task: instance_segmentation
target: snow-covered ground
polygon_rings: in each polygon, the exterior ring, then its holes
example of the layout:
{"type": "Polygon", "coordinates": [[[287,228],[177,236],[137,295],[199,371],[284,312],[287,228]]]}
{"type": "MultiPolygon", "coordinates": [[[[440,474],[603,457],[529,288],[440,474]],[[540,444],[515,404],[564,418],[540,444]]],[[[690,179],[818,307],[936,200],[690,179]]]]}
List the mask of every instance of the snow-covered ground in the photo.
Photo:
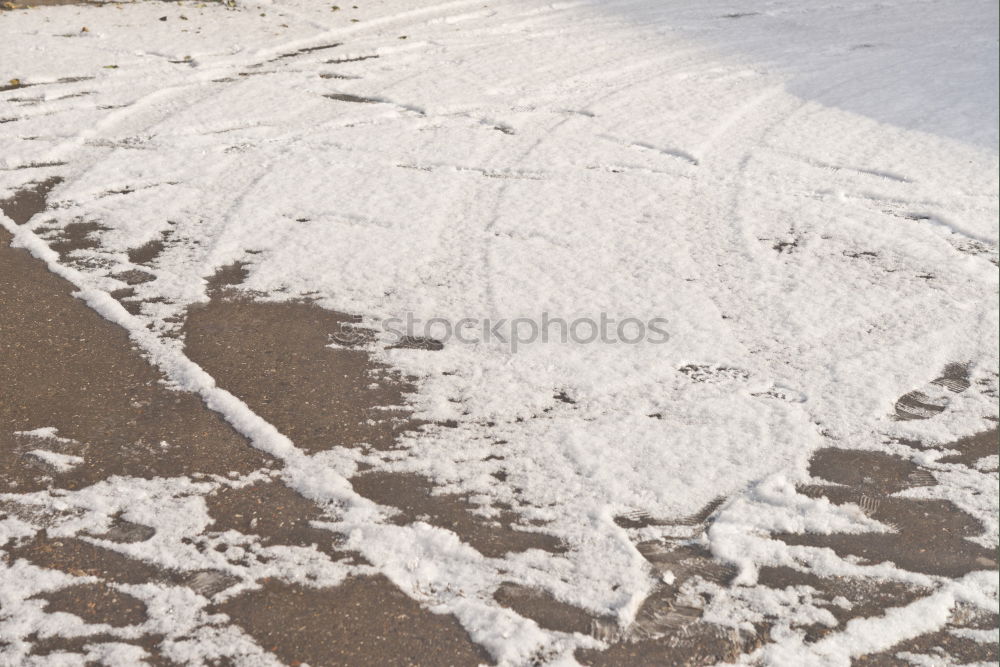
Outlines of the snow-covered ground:
{"type": "MultiPolygon", "coordinates": [[[[714,555],[740,567],[740,583],[752,584],[761,563],[812,563],[827,573],[855,573],[864,567],[807,550],[776,549],[765,530],[870,530],[875,523],[856,512],[796,495],[811,453],[823,446],[884,450],[930,465],[935,458],[902,442],[944,443],[987,429],[996,413],[998,314],[997,2],[722,0],[705,1],[368,0],[354,8],[300,0],[240,1],[231,10],[217,3],[139,3],[100,7],[46,7],[1,15],[0,77],[26,83],[0,100],[0,185],[8,192],[55,174],[65,179],[50,195],[52,210],[22,228],[3,220],[18,240],[74,281],[91,304],[132,331],[137,344],[181,386],[198,391],[258,445],[286,460],[288,483],[314,499],[336,499],[348,508],[329,525],[408,594],[456,617],[498,659],[519,664],[546,647],[561,656],[593,639],[551,634],[495,605],[487,593],[504,577],[547,588],[569,603],[630,619],[652,585],[645,562],[615,515],[690,516],[719,495],[728,498],[706,540],[714,555]],[[664,318],[667,342],[511,342],[452,338],[435,354],[403,349],[384,352],[391,364],[419,378],[414,404],[422,418],[459,423],[412,439],[393,468],[425,474],[454,489],[513,504],[572,546],[566,555],[521,554],[500,560],[473,555],[443,532],[383,525],[345,483],[358,463],[347,450],[308,456],[184,359],[177,333],[188,305],[207,300],[206,278],[232,262],[246,262],[245,288],[275,300],[308,298],[331,310],[359,314],[377,331],[391,318],[501,320],[664,318]],[[895,399],[932,381],[949,362],[968,362],[974,390],[953,395],[949,409],[929,420],[894,420],[895,399]],[[62,264],[43,245],[53,226],[98,222],[99,245],[62,264]],[[134,268],[155,276],[133,287],[144,306],[132,316],[106,294],[126,285],[114,276],[134,268]],[[506,484],[496,484],[483,452],[495,440],[505,440],[506,484]],[[166,244],[151,266],[130,264],[128,250],[160,239],[166,244]]],[[[938,627],[957,599],[996,609],[996,577],[973,575],[946,585],[894,621],[858,625],[817,649],[790,637],[764,657],[779,664],[845,660],[860,642],[879,646],[938,627]]],[[[985,523],[984,545],[997,545],[997,477],[966,474],[950,498],[985,523]]],[[[166,536],[198,516],[185,481],[143,492],[166,536]]],[[[94,487],[59,501],[96,509],[110,489],[94,487]]]]}

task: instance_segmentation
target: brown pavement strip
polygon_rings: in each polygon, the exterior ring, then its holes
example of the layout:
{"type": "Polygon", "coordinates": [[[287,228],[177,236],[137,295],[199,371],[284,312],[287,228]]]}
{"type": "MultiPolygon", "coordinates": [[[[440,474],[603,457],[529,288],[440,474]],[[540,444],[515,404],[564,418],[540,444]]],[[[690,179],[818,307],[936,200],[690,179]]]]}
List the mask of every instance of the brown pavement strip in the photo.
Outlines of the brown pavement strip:
{"type": "Polygon", "coordinates": [[[231,289],[235,286],[241,285],[249,276],[247,268],[248,263],[243,261],[237,261],[230,264],[219,267],[214,274],[206,279],[207,292],[212,299],[225,299],[231,296],[239,298],[240,294],[231,289]]]}
{"type": "Polygon", "coordinates": [[[473,514],[476,507],[466,496],[455,494],[434,494],[434,484],[428,478],[411,473],[369,472],[351,478],[351,484],[358,493],[378,503],[399,509],[401,513],[394,517],[398,523],[410,523],[418,520],[453,531],[464,541],[487,557],[501,557],[508,553],[536,549],[557,553],[566,551],[559,539],[543,533],[518,529],[514,527],[518,519],[517,513],[502,509],[496,519],[473,514]]]}
{"type": "Polygon", "coordinates": [[[73,537],[50,538],[43,529],[31,539],[13,547],[8,547],[7,554],[10,560],[24,559],[39,567],[59,570],[77,576],[94,576],[110,582],[130,584],[143,584],[162,580],[167,578],[166,574],[156,567],[143,561],[133,559],[116,552],[73,537]]]}
{"type": "Polygon", "coordinates": [[[818,451],[813,457],[810,469],[811,476],[835,483],[831,485],[812,485],[799,488],[800,492],[811,497],[825,497],[835,504],[856,503],[871,517],[892,527],[890,533],[834,534],[782,534],[773,536],[788,544],[830,548],[840,556],[852,555],[873,564],[889,561],[906,570],[930,574],[957,577],[972,571],[997,568],[996,553],[965,538],[981,535],[984,529],[980,522],[950,501],[918,499],[888,495],[910,487],[935,485],[936,481],[929,472],[902,458],[882,453],[829,448],[818,451]]]}
{"type": "Polygon", "coordinates": [[[281,544],[306,547],[314,546],[335,560],[343,559],[348,554],[335,548],[336,534],[326,530],[313,527],[310,522],[325,518],[320,508],[279,481],[267,480],[243,487],[221,487],[205,497],[209,513],[214,522],[208,530],[221,532],[232,530],[248,535],[258,535],[263,545],[281,544]]]}
{"type": "MultiPolygon", "coordinates": [[[[894,549],[905,560],[895,562],[904,569],[948,576],[961,576],[972,570],[996,567],[991,551],[963,538],[981,535],[984,527],[978,520],[958,508],[949,501],[891,497],[874,499],[840,487],[809,487],[802,490],[807,496],[825,497],[835,504],[857,503],[865,510],[867,515],[892,527],[894,532],[854,534],[852,539],[836,534],[832,536],[806,535],[793,537],[787,534],[776,536],[790,544],[804,544],[811,540],[842,544],[849,551],[846,545],[857,541],[861,550],[866,542],[871,555],[857,554],[869,560],[885,549],[894,549]],[[916,553],[905,553],[912,548],[916,553]]],[[[887,551],[883,560],[894,560],[887,551]]]]}
{"type": "Polygon", "coordinates": [[[315,666],[416,665],[425,667],[491,664],[490,656],[470,640],[452,616],[432,614],[402,593],[382,575],[368,577],[354,577],[331,589],[317,589],[270,581],[264,583],[261,589],[242,594],[214,607],[212,611],[225,613],[263,647],[273,652],[287,664],[307,663],[315,666]]]}
{"type": "MultiPolygon", "coordinates": [[[[784,534],[772,536],[789,544],[830,548],[840,556],[860,557],[869,563],[891,562],[904,569],[921,573],[957,577],[972,571],[998,568],[996,550],[985,548],[967,539],[982,534],[984,529],[979,521],[949,501],[909,498],[892,495],[909,488],[936,485],[937,481],[931,472],[901,457],[880,452],[825,448],[814,453],[810,463],[810,475],[830,483],[799,487],[799,492],[814,498],[824,497],[836,504],[855,503],[868,515],[890,527],[890,533],[838,534],[784,534]]],[[[908,392],[897,401],[896,411],[898,419],[928,419],[946,408],[949,402],[947,394],[961,393],[970,388],[970,366],[964,363],[951,363],[928,385],[948,392],[931,400],[932,390],[908,392]]],[[[995,428],[944,446],[960,453],[942,458],[940,462],[972,465],[982,457],[997,454],[997,432],[995,428]]]]}
{"type": "Polygon", "coordinates": [[[331,349],[332,337],[358,321],[354,318],[305,303],[265,303],[217,298],[208,304],[191,307],[184,329],[185,353],[227,389],[307,452],[323,451],[335,446],[357,446],[363,443],[379,450],[392,449],[399,434],[415,427],[405,406],[405,396],[414,388],[399,374],[376,362],[366,349],[331,349]]]}
{"type": "Polygon", "coordinates": [[[948,445],[949,449],[959,450],[958,454],[950,455],[939,459],[938,463],[959,463],[968,466],[975,466],[976,462],[985,457],[1000,455],[1000,432],[995,428],[960,440],[948,445]]]}
{"type": "MultiPolygon", "coordinates": [[[[996,569],[996,551],[961,539],[948,536],[940,538],[927,536],[924,529],[897,534],[837,534],[833,535],[783,534],[773,536],[790,545],[830,548],[840,557],[851,556],[863,559],[865,564],[876,564],[890,562],[904,569],[928,574],[957,577],[972,571],[996,569]]],[[[962,512],[951,511],[949,515],[962,519],[962,512]]],[[[919,515],[919,507],[911,507],[912,515],[919,515]]],[[[893,516],[887,512],[884,516],[893,516]]]]}
{"type": "Polygon", "coordinates": [[[551,630],[569,633],[594,634],[602,620],[607,624],[613,624],[611,620],[599,618],[590,612],[558,600],[551,593],[510,582],[503,582],[494,593],[494,598],[500,605],[536,622],[540,627],[551,630]]]}
{"type": "Polygon", "coordinates": [[[76,615],[88,624],[106,624],[117,627],[142,624],[147,619],[145,603],[132,596],[114,589],[103,583],[87,583],[68,586],[57,591],[37,596],[47,601],[44,611],[48,613],[63,612],[76,615]]]}
{"type": "Polygon", "coordinates": [[[133,349],[125,330],[107,321],[70,293],[74,289],[24,250],[10,248],[10,233],[0,228],[0,376],[4,381],[0,385],[0,488],[25,492],[50,487],[79,488],[116,474],[146,478],[200,473],[224,475],[233,471],[242,474],[276,463],[251,445],[192,393],[168,390],[164,377],[133,349]],[[37,448],[80,456],[85,460],[65,473],[40,464],[26,453],[37,448]],[[28,431],[44,427],[56,427],[60,438],[72,439],[77,444],[14,435],[14,431],[28,431]]]}
{"type": "Polygon", "coordinates": [[[868,493],[874,496],[884,496],[908,488],[919,486],[932,486],[936,484],[936,480],[928,470],[902,458],[881,452],[832,448],[824,448],[815,452],[810,461],[809,471],[812,476],[855,489],[859,493],[868,493]]]}

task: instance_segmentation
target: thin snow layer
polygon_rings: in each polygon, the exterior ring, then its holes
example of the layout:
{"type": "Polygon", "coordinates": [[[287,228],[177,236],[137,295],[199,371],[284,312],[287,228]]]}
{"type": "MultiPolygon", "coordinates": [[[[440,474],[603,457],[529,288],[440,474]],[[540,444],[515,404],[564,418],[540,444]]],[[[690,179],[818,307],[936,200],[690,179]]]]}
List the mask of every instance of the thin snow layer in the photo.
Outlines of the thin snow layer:
{"type": "MultiPolygon", "coordinates": [[[[994,386],[998,368],[996,62],[972,60],[982,43],[995,44],[991,2],[880,4],[893,17],[880,48],[856,48],[872,28],[867,3],[580,2],[388,1],[348,12],[297,0],[224,7],[181,5],[49,8],[4,15],[3,73],[30,85],[0,105],[0,146],[0,187],[13,192],[30,176],[63,175],[48,211],[17,231],[17,240],[77,284],[87,302],[124,327],[179,385],[196,391],[258,445],[288,462],[287,480],[309,497],[354,508],[330,526],[350,533],[350,544],[412,596],[451,612],[499,658],[518,662],[545,646],[572,646],[487,600],[501,570],[582,606],[630,617],[651,585],[642,558],[612,517],[630,510],[671,517],[691,514],[719,495],[734,497],[709,535],[714,554],[739,563],[752,583],[756,563],[802,561],[807,550],[781,554],[754,533],[768,529],[872,530],[863,520],[793,493],[811,452],[823,445],[876,448],[889,436],[940,443],[984,429],[996,406],[978,391],[954,396],[949,411],[925,422],[891,420],[895,399],[935,378],[946,362],[971,362],[973,381],[994,386]],[[205,278],[234,261],[247,263],[245,288],[275,299],[307,297],[328,308],[362,314],[373,327],[393,318],[476,320],[477,342],[447,341],[441,352],[393,350],[390,361],[421,380],[415,405],[423,417],[460,424],[416,439],[399,466],[522,509],[572,544],[569,555],[484,559],[438,528],[385,526],[326,458],[312,459],[184,358],[171,333],[186,306],[207,299],[205,278]],[[666,319],[669,341],[630,344],[483,340],[480,321],[528,317],[540,323],[543,313],[560,318],[666,319]],[[97,221],[99,246],[61,260],[43,244],[53,227],[97,221]],[[948,27],[920,45],[922,80],[950,82],[948,91],[917,85],[897,67],[942,15],[948,27]],[[132,316],[105,293],[126,286],[115,275],[133,268],[154,276],[132,288],[146,303],[132,316]],[[509,484],[497,486],[484,459],[502,439],[509,484]],[[127,251],[157,240],[164,249],[146,265],[131,265],[127,251]]],[[[877,625],[854,624],[845,636],[808,649],[849,659],[856,635],[879,636],[915,617],[934,625],[956,599],[990,587],[974,577],[915,605],[877,625]]],[[[946,496],[982,518],[997,507],[994,472],[983,500],[960,490],[946,496]]],[[[813,555],[833,573],[857,566],[829,563],[829,553],[813,555]]]]}
{"type": "Polygon", "coordinates": [[[694,3],[623,0],[591,3],[643,25],[654,24],[663,34],[703,40],[728,54],[750,58],[786,75],[789,90],[797,96],[871,117],[880,122],[947,136],[996,151],[998,134],[996,31],[986,28],[998,24],[998,4],[987,0],[956,0],[947,3],[919,0],[888,2],[799,2],[792,0],[741,2],[709,0],[694,3]],[[983,29],[969,29],[979,23],[983,29]]]}

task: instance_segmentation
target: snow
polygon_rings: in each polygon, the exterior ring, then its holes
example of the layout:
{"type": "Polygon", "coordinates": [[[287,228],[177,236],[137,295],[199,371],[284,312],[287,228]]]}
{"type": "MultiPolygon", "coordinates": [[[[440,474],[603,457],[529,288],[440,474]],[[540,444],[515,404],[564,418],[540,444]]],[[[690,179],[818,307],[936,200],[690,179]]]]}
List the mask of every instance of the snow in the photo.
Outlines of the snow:
{"type": "Polygon", "coordinates": [[[28,451],[27,453],[49,465],[58,472],[65,472],[70,470],[77,465],[85,461],[82,457],[44,450],[38,449],[28,451]]]}
{"type": "MultiPolygon", "coordinates": [[[[453,614],[497,657],[517,664],[542,647],[572,645],[495,605],[487,594],[502,576],[544,585],[572,603],[630,618],[651,584],[642,558],[612,517],[633,510],[671,517],[692,514],[720,494],[731,498],[708,535],[713,554],[740,564],[743,582],[752,584],[758,565],[807,558],[832,572],[858,571],[848,562],[760,538],[764,530],[875,530],[874,521],[793,492],[811,452],[824,445],[878,449],[888,435],[941,443],[985,429],[996,402],[974,391],[952,397],[950,410],[927,422],[892,421],[894,400],[933,379],[947,362],[970,361],[975,381],[996,379],[998,206],[996,2],[902,2],[593,2],[384,0],[351,12],[298,0],[219,6],[130,4],[104,8],[56,7],[4,14],[3,76],[46,85],[16,91],[38,103],[0,102],[0,148],[0,193],[49,174],[64,175],[50,210],[21,229],[3,220],[18,242],[76,285],[79,297],[130,332],[135,343],[181,387],[196,392],[260,448],[285,461],[284,479],[307,497],[346,508],[328,524],[410,596],[453,614]],[[667,319],[666,344],[499,343],[450,341],[441,352],[386,351],[390,362],[421,379],[414,404],[422,417],[460,424],[409,442],[403,466],[459,489],[510,502],[509,487],[523,489],[516,501],[574,547],[563,557],[523,554],[491,563],[438,527],[384,525],[376,508],[349,488],[350,454],[308,455],[185,357],[171,334],[186,306],[207,300],[205,278],[234,260],[248,262],[246,288],[280,300],[309,295],[324,307],[363,315],[373,327],[390,318],[500,319],[556,317],[667,319]],[[70,267],[45,245],[46,228],[99,220],[99,245],[70,267]],[[137,267],[156,277],[134,287],[139,297],[161,299],[132,316],[107,293],[124,285],[112,275],[137,267]],[[504,439],[509,488],[491,484],[484,453],[492,440],[504,439]],[[167,245],[149,268],[130,265],[126,251],[158,238],[167,245]],[[17,171],[18,166],[58,161],[66,165],[17,171]]],[[[846,664],[855,651],[942,625],[956,593],[948,588],[878,621],[864,620],[810,648],[780,643],[765,658],[779,664],[846,664]]],[[[156,504],[163,541],[126,547],[165,564],[195,557],[176,538],[204,513],[173,481],[156,504]]],[[[944,465],[932,490],[987,522],[986,544],[997,542],[995,473],[950,472],[944,465]]],[[[105,502],[138,481],[117,480],[119,487],[69,493],[62,502],[105,502]]],[[[955,585],[965,594],[986,585],[972,578],[955,585]]]]}
{"type": "Polygon", "coordinates": [[[76,441],[58,436],[58,429],[54,427],[41,427],[35,429],[23,431],[14,431],[12,434],[30,438],[35,438],[52,441],[60,443],[72,443],[76,441]]]}

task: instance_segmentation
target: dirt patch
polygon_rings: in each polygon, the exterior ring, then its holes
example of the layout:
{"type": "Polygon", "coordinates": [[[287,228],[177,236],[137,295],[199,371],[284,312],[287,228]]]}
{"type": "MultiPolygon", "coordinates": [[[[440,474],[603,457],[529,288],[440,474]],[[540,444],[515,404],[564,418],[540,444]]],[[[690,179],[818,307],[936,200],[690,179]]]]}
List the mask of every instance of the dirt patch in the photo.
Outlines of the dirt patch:
{"type": "Polygon", "coordinates": [[[370,104],[383,103],[384,100],[377,98],[360,96],[344,93],[332,93],[330,94],[325,94],[324,97],[337,101],[362,104],[370,104]]]}
{"type": "Polygon", "coordinates": [[[134,285],[152,281],[155,280],[155,275],[148,272],[136,269],[129,270],[111,276],[129,285],[134,285]]]}
{"type": "Polygon", "coordinates": [[[206,281],[207,292],[213,299],[224,298],[229,295],[227,288],[241,284],[248,278],[247,262],[238,261],[221,267],[211,276],[206,281]]]}
{"type": "MultiPolygon", "coordinates": [[[[195,395],[165,388],[165,378],[133,349],[125,331],[103,319],[70,293],[75,289],[23,250],[10,248],[10,234],[0,228],[0,369],[0,482],[6,491],[28,492],[49,488],[77,489],[113,476],[172,477],[200,474],[234,477],[279,465],[251,446],[195,395]]],[[[146,610],[140,601],[113,588],[114,583],[185,586],[209,598],[236,583],[234,576],[210,570],[187,572],[169,571],[75,537],[51,538],[43,528],[52,518],[45,511],[9,501],[0,510],[40,527],[35,536],[5,546],[4,560],[24,559],[35,565],[80,576],[96,576],[103,582],[74,585],[46,595],[48,612],[65,611],[90,621],[122,626],[143,622],[146,610]]],[[[207,499],[217,530],[231,529],[260,537],[263,544],[315,544],[332,556],[342,556],[332,546],[336,535],[310,527],[308,522],[322,516],[322,510],[277,482],[263,482],[241,489],[223,488],[207,499]]],[[[3,211],[21,225],[45,209],[45,194],[60,181],[51,178],[2,201],[3,211]]],[[[90,644],[119,643],[123,640],[101,635],[73,638],[28,636],[34,656],[61,651],[80,653],[90,644]]],[[[92,536],[124,544],[149,540],[156,531],[117,516],[104,534],[92,536]]],[[[80,224],[55,243],[63,253],[93,245],[90,235],[100,227],[80,224]]],[[[168,664],[154,654],[161,637],[146,637],[133,641],[147,649],[154,664],[168,664]]],[[[427,642],[437,642],[434,623],[422,625],[427,642]]],[[[439,618],[411,603],[418,613],[435,620],[439,618]]]]}
{"type": "Polygon", "coordinates": [[[97,222],[74,222],[45,235],[50,248],[56,251],[59,255],[61,260],[65,260],[70,253],[79,250],[91,250],[99,247],[99,242],[93,233],[107,229],[97,222]]]}
{"type": "Polygon", "coordinates": [[[22,188],[13,195],[0,201],[0,210],[18,225],[24,224],[37,214],[45,209],[48,193],[61,182],[62,178],[56,176],[34,183],[22,188]]]}
{"type": "Polygon", "coordinates": [[[130,249],[128,252],[129,261],[134,264],[150,264],[162,253],[166,246],[163,240],[159,239],[155,239],[140,246],[130,249]]]}
{"type": "Polygon", "coordinates": [[[840,556],[852,556],[867,564],[890,562],[906,570],[943,576],[958,577],[973,571],[997,568],[996,552],[963,539],[981,533],[981,526],[951,503],[944,501],[911,501],[882,502],[878,511],[872,513],[874,518],[895,525],[899,532],[886,534],[842,534],[824,535],[802,534],[779,534],[773,536],[786,544],[830,548],[840,556]]]}
{"type": "Polygon", "coordinates": [[[390,665],[453,666],[492,663],[487,653],[472,642],[452,616],[429,613],[381,576],[350,578],[335,589],[315,589],[269,581],[259,590],[240,595],[216,607],[214,611],[225,613],[265,648],[271,651],[287,664],[306,663],[325,666],[390,665]]]}

